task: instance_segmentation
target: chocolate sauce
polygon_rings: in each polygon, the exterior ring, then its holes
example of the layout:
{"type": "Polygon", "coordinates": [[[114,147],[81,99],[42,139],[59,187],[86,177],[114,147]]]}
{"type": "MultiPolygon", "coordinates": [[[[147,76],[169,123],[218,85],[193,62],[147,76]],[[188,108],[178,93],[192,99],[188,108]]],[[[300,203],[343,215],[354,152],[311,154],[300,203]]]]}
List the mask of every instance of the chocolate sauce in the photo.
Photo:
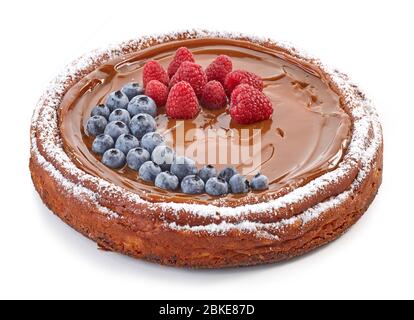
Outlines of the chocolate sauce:
{"type": "MultiPolygon", "coordinates": [[[[60,127],[65,150],[78,167],[87,172],[128,189],[151,201],[178,201],[207,202],[214,199],[206,194],[195,196],[189,196],[179,192],[173,193],[164,191],[140,180],[136,172],[126,167],[119,170],[109,169],[100,162],[100,158],[91,151],[92,138],[85,134],[84,127],[92,108],[99,103],[103,103],[110,92],[120,89],[125,84],[132,81],[142,83],[142,67],[148,59],[155,59],[167,68],[176,48],[183,46],[188,47],[193,53],[197,62],[205,68],[218,54],[225,54],[231,57],[233,62],[233,70],[240,69],[251,71],[262,77],[265,84],[264,92],[273,103],[274,111],[272,119],[250,125],[239,125],[233,121],[226,110],[212,111],[205,109],[194,119],[182,121],[169,119],[161,107],[157,117],[158,131],[166,137],[168,143],[176,147],[178,154],[185,152],[189,156],[196,160],[199,167],[212,162],[219,169],[231,164],[244,174],[251,176],[259,171],[269,177],[270,187],[265,193],[276,193],[285,187],[295,188],[337,167],[348,144],[351,126],[350,118],[341,107],[340,99],[320,70],[311,65],[300,62],[281,51],[270,49],[244,41],[216,39],[198,39],[177,41],[155,46],[107,63],[89,74],[67,92],[62,102],[60,116],[60,127]],[[189,137],[181,144],[177,143],[180,131],[189,137]],[[242,148],[235,152],[231,146],[242,144],[242,148]],[[219,136],[209,137],[207,133],[219,132],[219,136]],[[259,140],[261,146],[257,151],[254,147],[259,140]],[[244,130],[250,130],[247,136],[244,130]]],[[[225,197],[227,201],[236,200],[242,196],[236,195],[229,195],[225,197]]]]}

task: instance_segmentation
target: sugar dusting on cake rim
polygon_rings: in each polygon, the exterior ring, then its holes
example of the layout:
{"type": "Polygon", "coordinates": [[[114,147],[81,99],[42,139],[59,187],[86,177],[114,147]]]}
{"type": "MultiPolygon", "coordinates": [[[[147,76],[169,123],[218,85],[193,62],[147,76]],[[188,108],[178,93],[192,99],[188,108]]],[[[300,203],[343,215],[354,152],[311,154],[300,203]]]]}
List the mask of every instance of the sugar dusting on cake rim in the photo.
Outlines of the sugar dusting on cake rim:
{"type": "Polygon", "coordinates": [[[160,209],[174,212],[179,216],[180,212],[206,217],[240,217],[240,221],[236,223],[223,222],[197,226],[179,225],[175,222],[166,222],[165,226],[169,229],[199,233],[223,234],[231,230],[252,233],[261,238],[278,239],[275,232],[286,226],[299,222],[304,225],[315,219],[321,218],[325,212],[338,206],[351,196],[354,190],[358,188],[371,170],[376,154],[382,143],[382,133],[376,112],[372,104],[344,74],[323,64],[317,59],[284,42],[277,42],[270,39],[235,33],[198,30],[192,30],[154,36],[143,37],[89,53],[69,64],[51,83],[39,101],[33,114],[31,137],[31,151],[40,165],[68,192],[79,199],[95,204],[97,210],[111,219],[121,219],[121,215],[101,205],[98,200],[100,191],[123,197],[135,203],[142,204],[155,211],[160,209]],[[352,136],[346,156],[336,169],[321,176],[279,198],[265,202],[234,207],[170,202],[154,203],[142,199],[139,195],[124,189],[105,180],[90,175],[81,170],[75,165],[64,151],[58,128],[57,111],[65,92],[70,86],[71,81],[78,81],[98,65],[131,52],[137,51],[150,45],[181,39],[184,35],[188,38],[203,38],[208,37],[234,39],[245,39],[259,45],[269,43],[282,48],[295,57],[318,67],[327,75],[340,91],[354,119],[352,136]],[[295,216],[272,223],[265,223],[249,221],[249,213],[271,212],[286,207],[311,196],[348,174],[350,167],[356,165],[360,167],[357,177],[347,190],[316,205],[295,216]],[[43,151],[61,167],[65,169],[72,177],[76,177],[77,183],[66,177],[49,161],[39,151],[36,134],[41,138],[43,151]],[[94,192],[85,186],[85,182],[95,184],[99,192],[94,192]]]}

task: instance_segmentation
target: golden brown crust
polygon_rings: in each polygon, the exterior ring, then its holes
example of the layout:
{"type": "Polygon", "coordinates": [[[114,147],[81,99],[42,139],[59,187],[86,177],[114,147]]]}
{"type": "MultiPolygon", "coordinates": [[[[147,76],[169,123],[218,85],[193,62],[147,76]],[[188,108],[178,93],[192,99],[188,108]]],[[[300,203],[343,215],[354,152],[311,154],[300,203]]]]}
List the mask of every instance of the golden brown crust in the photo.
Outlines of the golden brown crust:
{"type": "Polygon", "coordinates": [[[252,265],[280,261],[298,256],[338,238],[363,215],[374,198],[381,183],[382,173],[382,147],[377,152],[375,164],[367,178],[350,199],[345,201],[341,206],[333,208],[326,212],[323,220],[315,220],[304,228],[300,226],[293,226],[286,233],[285,241],[260,239],[250,234],[235,232],[220,236],[212,236],[206,233],[195,234],[184,231],[166,229],[161,221],[148,221],[144,215],[131,215],[125,219],[119,220],[109,219],[93,206],[67,193],[32,157],[30,161],[30,168],[34,184],[45,204],[60,218],[75,229],[96,242],[101,247],[107,250],[119,252],[135,257],[167,265],[212,268],[252,265]]]}

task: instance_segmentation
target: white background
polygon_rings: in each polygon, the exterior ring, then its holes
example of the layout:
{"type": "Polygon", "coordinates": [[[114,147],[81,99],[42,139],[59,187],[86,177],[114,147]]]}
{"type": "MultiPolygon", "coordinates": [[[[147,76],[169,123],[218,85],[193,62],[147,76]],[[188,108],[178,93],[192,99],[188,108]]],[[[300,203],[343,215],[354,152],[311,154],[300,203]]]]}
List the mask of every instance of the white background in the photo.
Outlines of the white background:
{"type": "Polygon", "coordinates": [[[412,1],[236,1],[137,1],[15,1],[0,1],[0,34],[1,38],[0,67],[0,128],[2,145],[0,156],[0,298],[193,298],[197,299],[216,298],[238,299],[281,298],[414,298],[413,186],[414,74],[414,10],[412,1]],[[187,270],[161,266],[97,250],[94,243],[84,238],[68,227],[46,209],[32,186],[28,168],[30,118],[36,102],[48,82],[64,65],[85,52],[109,43],[142,35],[194,27],[238,31],[290,41],[345,71],[366,90],[375,102],[383,123],[385,142],[385,160],[384,181],[377,198],[361,221],[337,241],[313,253],[286,263],[261,267],[215,271],[187,270]]]}

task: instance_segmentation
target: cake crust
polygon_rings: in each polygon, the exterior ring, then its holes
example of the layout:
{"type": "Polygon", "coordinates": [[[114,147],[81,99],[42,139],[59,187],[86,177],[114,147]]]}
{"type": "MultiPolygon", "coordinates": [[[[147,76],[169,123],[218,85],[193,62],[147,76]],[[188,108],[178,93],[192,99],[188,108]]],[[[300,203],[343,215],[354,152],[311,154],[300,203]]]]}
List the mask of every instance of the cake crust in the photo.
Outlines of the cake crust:
{"type": "Polygon", "coordinates": [[[94,52],[77,60],[55,79],[38,103],[32,120],[30,169],[34,185],[45,204],[64,221],[75,229],[96,242],[101,248],[168,265],[213,268],[252,265],[274,262],[298,256],[337,238],[362,216],[375,196],[381,183],[382,171],[382,132],[374,108],[359,88],[350,82],[347,76],[335,70],[330,70],[318,60],[305,54],[290,46],[267,39],[259,39],[242,35],[201,31],[186,31],[178,33],[132,40],[106,50],[94,52]],[[351,116],[353,123],[352,138],[346,154],[337,169],[313,180],[301,188],[287,190],[276,198],[264,199],[259,203],[244,203],[237,207],[229,207],[225,204],[209,205],[166,203],[152,203],[105,181],[82,172],[64,152],[58,126],[59,105],[66,91],[84,76],[106,61],[156,44],[174,40],[205,37],[218,37],[250,41],[265,46],[274,47],[317,67],[328,77],[340,96],[345,109],[351,116]]]}

